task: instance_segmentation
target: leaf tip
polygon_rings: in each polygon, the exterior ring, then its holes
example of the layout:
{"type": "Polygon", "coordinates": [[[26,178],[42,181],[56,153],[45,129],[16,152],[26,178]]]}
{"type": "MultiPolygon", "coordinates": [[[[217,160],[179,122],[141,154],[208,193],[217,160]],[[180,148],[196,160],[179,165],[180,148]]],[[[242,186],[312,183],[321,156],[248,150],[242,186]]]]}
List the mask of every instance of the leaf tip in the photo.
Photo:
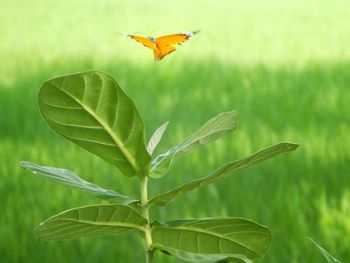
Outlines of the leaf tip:
{"type": "Polygon", "coordinates": [[[300,145],[296,143],[288,142],[282,142],[275,144],[280,146],[279,147],[283,148],[288,151],[293,151],[297,149],[300,145]]]}
{"type": "Polygon", "coordinates": [[[19,161],[20,166],[22,166],[22,168],[27,169],[29,168],[27,167],[31,164],[29,162],[25,161],[21,161],[23,160],[19,161]]]}
{"type": "Polygon", "coordinates": [[[297,149],[300,145],[296,143],[288,143],[287,146],[288,150],[293,151],[297,149]]]}

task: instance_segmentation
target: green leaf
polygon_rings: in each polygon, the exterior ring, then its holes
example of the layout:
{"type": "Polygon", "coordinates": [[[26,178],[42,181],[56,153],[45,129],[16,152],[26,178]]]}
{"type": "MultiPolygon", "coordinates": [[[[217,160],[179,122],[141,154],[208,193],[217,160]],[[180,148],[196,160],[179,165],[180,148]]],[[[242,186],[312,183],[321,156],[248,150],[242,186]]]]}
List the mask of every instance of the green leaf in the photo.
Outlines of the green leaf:
{"type": "Polygon", "coordinates": [[[68,210],[54,216],[41,223],[35,230],[35,234],[39,240],[64,240],[89,236],[95,236],[114,235],[126,232],[131,229],[143,230],[143,226],[147,224],[147,220],[143,217],[131,207],[113,204],[108,205],[94,205],[81,207],[68,210]]]}
{"type": "Polygon", "coordinates": [[[248,220],[240,218],[230,218],[212,219],[208,219],[199,219],[189,220],[171,221],[164,224],[154,224],[152,227],[152,236],[155,247],[179,258],[185,260],[192,262],[215,262],[219,261],[247,263],[253,260],[261,258],[265,255],[269,247],[271,240],[271,232],[265,227],[248,220]]]}
{"type": "Polygon", "coordinates": [[[252,155],[243,159],[237,160],[226,164],[221,167],[208,176],[194,180],[181,186],[152,198],[149,202],[149,205],[154,205],[163,206],[165,205],[178,195],[217,181],[233,173],[242,169],[247,168],[282,153],[291,151],[295,150],[298,146],[297,144],[287,143],[279,143],[259,151],[252,155]]]}
{"type": "Polygon", "coordinates": [[[82,190],[102,199],[107,199],[115,203],[124,204],[128,204],[136,200],[132,198],[127,196],[122,195],[111,190],[104,189],[101,187],[84,180],[71,171],[66,169],[43,166],[36,164],[24,161],[20,161],[20,165],[32,172],[36,175],[51,179],[58,183],[70,186],[77,189],[82,190]]]}
{"type": "Polygon", "coordinates": [[[151,158],[146,149],[145,142],[145,134],[143,122],[133,102],[123,91],[112,77],[104,73],[96,71],[89,71],[60,77],[49,80],[44,83],[39,93],[39,104],[40,110],[47,123],[54,131],[108,162],[118,167],[124,175],[129,176],[139,175],[140,177],[148,175],[151,158]]]}
{"type": "Polygon", "coordinates": [[[309,238],[309,239],[321,253],[326,259],[329,263],[341,263],[341,261],[340,261],[335,258],[328,252],[316,242],[313,239],[309,238]]]}
{"type": "Polygon", "coordinates": [[[160,141],[169,123],[170,122],[165,122],[167,123],[162,124],[154,133],[150,139],[147,148],[147,152],[148,150],[149,154],[152,154],[154,150],[160,141]]]}
{"type": "Polygon", "coordinates": [[[172,161],[174,157],[182,155],[191,151],[197,147],[201,145],[209,143],[219,138],[225,134],[229,132],[234,130],[237,126],[239,117],[239,113],[235,110],[232,111],[221,113],[211,119],[207,122],[198,130],[194,134],[178,145],[173,147],[165,153],[159,155],[152,161],[151,166],[151,171],[150,176],[154,178],[159,178],[165,175],[168,171],[171,165],[172,161]]]}
{"type": "Polygon", "coordinates": [[[163,248],[162,252],[166,254],[169,254],[174,256],[182,260],[190,262],[208,263],[217,262],[226,262],[245,263],[252,263],[252,261],[243,255],[236,254],[232,255],[228,254],[201,254],[186,252],[181,250],[170,248],[163,248]]]}

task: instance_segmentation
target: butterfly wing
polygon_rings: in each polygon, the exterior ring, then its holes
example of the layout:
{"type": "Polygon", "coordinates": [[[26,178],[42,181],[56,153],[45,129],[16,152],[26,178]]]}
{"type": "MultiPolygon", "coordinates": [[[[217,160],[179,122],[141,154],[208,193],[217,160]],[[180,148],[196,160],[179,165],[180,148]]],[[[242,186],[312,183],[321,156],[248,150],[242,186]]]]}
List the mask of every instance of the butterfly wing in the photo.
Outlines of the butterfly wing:
{"type": "Polygon", "coordinates": [[[168,35],[156,38],[156,42],[157,52],[155,52],[155,60],[159,60],[163,58],[165,56],[176,50],[177,49],[173,46],[179,44],[180,44],[186,41],[194,35],[198,33],[200,31],[196,31],[194,32],[188,32],[169,35],[168,35]]]}
{"type": "Polygon", "coordinates": [[[196,31],[192,32],[187,32],[169,35],[164,36],[156,38],[156,42],[157,44],[162,46],[167,45],[173,45],[180,44],[184,42],[189,39],[196,34],[200,32],[199,31],[196,31]]]}
{"type": "Polygon", "coordinates": [[[150,48],[154,50],[156,48],[155,43],[154,43],[149,39],[147,38],[134,35],[127,35],[127,36],[136,41],[142,44],[146,47],[150,48]]]}
{"type": "Polygon", "coordinates": [[[193,32],[188,32],[169,35],[164,36],[156,38],[156,39],[143,37],[134,35],[127,35],[127,37],[129,37],[149,48],[153,50],[154,54],[154,57],[156,61],[160,60],[165,56],[176,50],[175,45],[180,44],[199,32],[200,31],[195,31],[193,32]]]}
{"type": "Polygon", "coordinates": [[[176,48],[171,45],[166,45],[168,46],[162,46],[160,49],[157,45],[158,48],[154,51],[154,58],[156,61],[160,60],[165,56],[176,50],[176,48]]]}

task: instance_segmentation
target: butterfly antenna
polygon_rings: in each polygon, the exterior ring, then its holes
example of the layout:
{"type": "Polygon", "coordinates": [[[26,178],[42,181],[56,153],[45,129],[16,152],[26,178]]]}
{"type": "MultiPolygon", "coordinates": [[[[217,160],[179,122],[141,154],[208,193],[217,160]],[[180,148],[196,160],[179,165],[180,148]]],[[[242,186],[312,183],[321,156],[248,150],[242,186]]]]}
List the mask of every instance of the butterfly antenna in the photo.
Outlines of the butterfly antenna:
{"type": "Polygon", "coordinates": [[[191,34],[195,35],[201,32],[200,30],[196,30],[191,32],[193,33],[191,34]]]}
{"type": "Polygon", "coordinates": [[[145,36],[143,33],[139,32],[135,32],[132,34],[136,35],[145,36]]]}
{"type": "Polygon", "coordinates": [[[129,37],[129,34],[122,33],[118,32],[114,32],[116,35],[124,37],[129,37]]]}

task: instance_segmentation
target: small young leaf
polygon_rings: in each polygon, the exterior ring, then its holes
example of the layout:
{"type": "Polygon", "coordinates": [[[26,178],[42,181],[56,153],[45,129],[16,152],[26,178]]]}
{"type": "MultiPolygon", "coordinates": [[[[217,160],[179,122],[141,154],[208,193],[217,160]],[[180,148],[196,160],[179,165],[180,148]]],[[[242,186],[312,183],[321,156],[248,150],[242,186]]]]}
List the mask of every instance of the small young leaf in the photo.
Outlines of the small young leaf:
{"type": "Polygon", "coordinates": [[[150,139],[147,148],[147,152],[148,150],[149,154],[152,154],[154,150],[160,141],[169,123],[170,122],[165,122],[167,123],[162,124],[154,133],[150,139]]]}
{"type": "Polygon", "coordinates": [[[108,162],[118,167],[124,175],[129,176],[137,175],[141,177],[148,175],[151,158],[146,149],[145,142],[145,134],[143,122],[133,102],[124,92],[112,77],[104,73],[96,71],[89,71],[56,78],[46,81],[43,85],[39,93],[39,105],[41,113],[48,124],[54,131],[108,162]]]}
{"type": "Polygon", "coordinates": [[[150,176],[154,178],[159,178],[165,175],[168,171],[171,165],[171,163],[174,157],[182,155],[191,151],[195,148],[201,145],[206,144],[215,140],[219,138],[228,132],[233,131],[237,126],[239,117],[239,113],[235,110],[232,111],[221,113],[211,119],[207,122],[198,130],[194,134],[178,145],[173,147],[165,153],[159,155],[152,161],[151,166],[151,171],[150,176]]]}
{"type": "Polygon", "coordinates": [[[174,189],[159,195],[153,198],[149,201],[149,205],[153,205],[164,206],[178,195],[217,181],[235,172],[244,168],[247,168],[268,159],[273,157],[281,153],[295,150],[298,146],[297,144],[287,143],[279,143],[269,147],[257,152],[249,157],[228,163],[224,165],[206,177],[197,179],[183,185],[174,189]]]}
{"type": "Polygon", "coordinates": [[[313,239],[309,238],[309,239],[321,253],[326,259],[329,263],[341,263],[341,261],[340,261],[335,258],[328,252],[316,242],[313,239]]]}
{"type": "Polygon", "coordinates": [[[109,205],[94,205],[81,207],[68,210],[51,217],[42,223],[36,228],[35,233],[38,239],[47,241],[50,240],[64,240],[89,236],[99,236],[120,234],[132,229],[142,230],[143,226],[147,224],[147,220],[132,208],[127,206],[111,204],[109,205]]]}
{"type": "Polygon", "coordinates": [[[152,227],[152,234],[154,247],[185,260],[192,262],[215,262],[219,261],[242,262],[247,263],[251,260],[262,258],[266,253],[269,247],[271,240],[271,232],[265,227],[248,220],[240,218],[231,218],[209,219],[199,219],[189,220],[171,221],[164,224],[154,224],[152,227]]]}
{"type": "Polygon", "coordinates": [[[71,171],[66,169],[43,166],[36,164],[24,161],[20,161],[20,165],[32,172],[36,175],[51,179],[61,184],[70,186],[89,193],[99,198],[104,199],[108,199],[109,201],[113,201],[113,203],[124,204],[128,204],[136,200],[132,198],[127,196],[122,195],[111,190],[104,189],[101,187],[84,180],[71,171]]]}

